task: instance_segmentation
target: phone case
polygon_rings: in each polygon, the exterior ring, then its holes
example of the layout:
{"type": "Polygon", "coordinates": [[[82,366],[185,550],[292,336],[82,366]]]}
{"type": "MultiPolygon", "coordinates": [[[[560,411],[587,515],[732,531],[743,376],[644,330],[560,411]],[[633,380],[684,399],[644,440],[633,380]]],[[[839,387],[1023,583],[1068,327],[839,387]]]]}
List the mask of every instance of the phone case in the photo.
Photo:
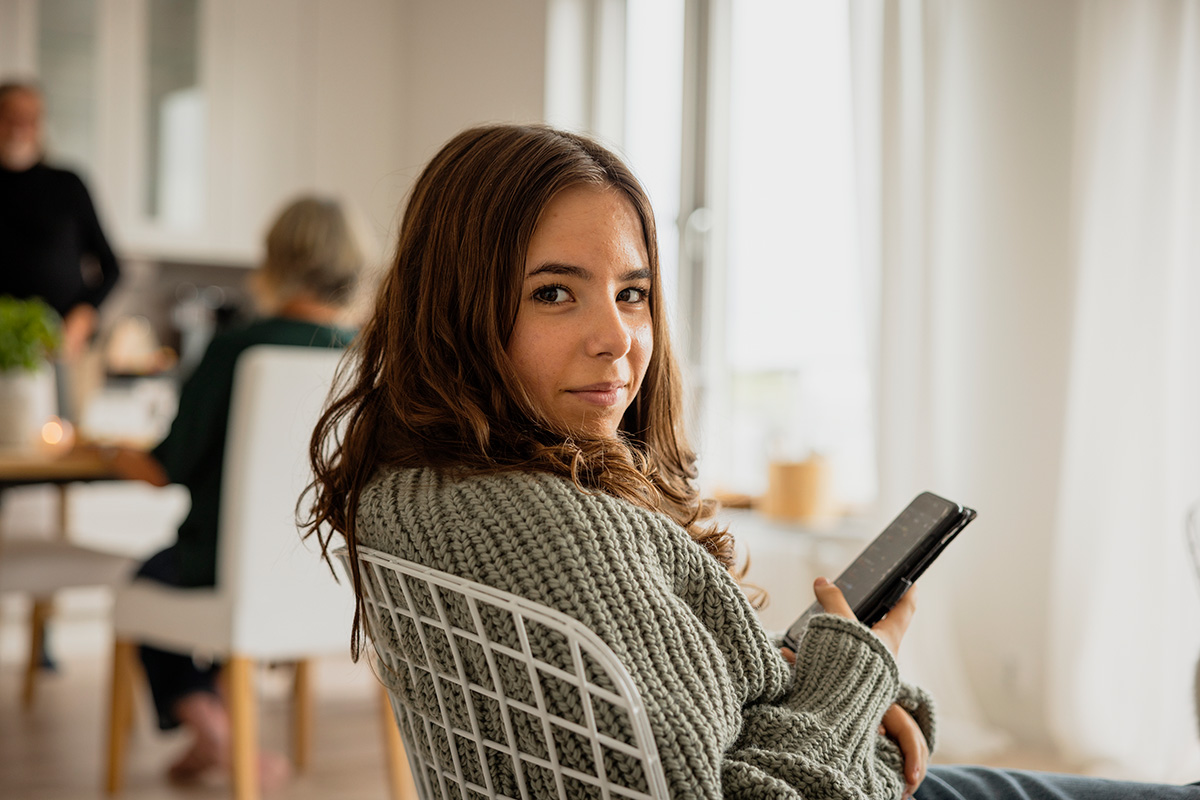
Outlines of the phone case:
{"type": "MultiPolygon", "coordinates": [[[[869,628],[881,620],[960,531],[975,518],[976,512],[927,491],[917,496],[847,568],[834,582],[843,590],[857,618],[869,628]]],[[[823,610],[819,603],[814,603],[788,630],[784,638],[784,645],[795,650],[810,618],[823,610]]]]}

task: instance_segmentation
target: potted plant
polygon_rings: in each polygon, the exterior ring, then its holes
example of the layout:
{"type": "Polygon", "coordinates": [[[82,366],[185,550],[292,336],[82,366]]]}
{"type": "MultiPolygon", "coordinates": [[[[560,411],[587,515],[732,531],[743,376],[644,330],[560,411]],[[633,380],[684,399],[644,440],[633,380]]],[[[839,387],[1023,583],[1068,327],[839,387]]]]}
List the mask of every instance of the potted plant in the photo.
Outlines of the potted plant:
{"type": "Polygon", "coordinates": [[[0,448],[28,446],[44,418],[53,412],[53,385],[49,359],[59,345],[61,334],[61,322],[57,314],[41,299],[20,300],[9,296],[0,296],[0,448]]]}

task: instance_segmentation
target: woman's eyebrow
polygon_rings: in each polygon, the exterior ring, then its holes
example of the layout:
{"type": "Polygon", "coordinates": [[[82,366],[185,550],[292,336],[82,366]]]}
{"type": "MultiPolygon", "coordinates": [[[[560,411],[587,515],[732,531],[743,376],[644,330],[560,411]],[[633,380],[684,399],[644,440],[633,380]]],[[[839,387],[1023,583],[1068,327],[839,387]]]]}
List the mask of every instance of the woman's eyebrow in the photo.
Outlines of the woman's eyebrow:
{"type": "Polygon", "coordinates": [[[566,264],[554,263],[548,263],[540,266],[525,275],[526,280],[543,274],[558,275],[572,277],[584,280],[590,280],[592,276],[591,272],[581,267],[566,264]]]}
{"type": "MultiPolygon", "coordinates": [[[[544,274],[567,276],[587,281],[592,279],[593,275],[590,271],[578,266],[556,263],[548,263],[540,266],[525,275],[525,280],[544,274]]],[[[651,270],[647,268],[630,270],[620,276],[620,281],[624,282],[640,280],[649,280],[652,276],[651,270]]]]}

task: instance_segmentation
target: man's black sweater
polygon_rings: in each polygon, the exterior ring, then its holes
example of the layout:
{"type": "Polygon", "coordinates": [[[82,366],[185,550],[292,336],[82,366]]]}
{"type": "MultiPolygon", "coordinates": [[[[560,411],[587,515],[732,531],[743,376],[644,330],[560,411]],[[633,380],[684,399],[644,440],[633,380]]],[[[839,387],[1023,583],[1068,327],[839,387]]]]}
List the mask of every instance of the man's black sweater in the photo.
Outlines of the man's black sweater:
{"type": "Polygon", "coordinates": [[[0,167],[0,294],[10,294],[19,298],[40,297],[64,316],[75,305],[82,303],[98,306],[118,279],[118,263],[101,228],[90,196],[83,182],[75,173],[39,164],[18,173],[0,167]],[[85,257],[94,258],[99,274],[87,280],[82,265],[85,257]]]}

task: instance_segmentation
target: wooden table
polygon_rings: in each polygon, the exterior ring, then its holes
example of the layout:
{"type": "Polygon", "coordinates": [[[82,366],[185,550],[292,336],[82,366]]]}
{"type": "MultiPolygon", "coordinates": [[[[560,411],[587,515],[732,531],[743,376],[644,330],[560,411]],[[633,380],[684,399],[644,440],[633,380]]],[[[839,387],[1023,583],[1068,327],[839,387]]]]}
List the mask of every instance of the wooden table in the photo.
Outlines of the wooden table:
{"type": "Polygon", "coordinates": [[[0,450],[0,489],[23,485],[38,484],[52,484],[62,486],[73,482],[116,479],[118,477],[111,466],[94,449],[86,448],[73,450],[65,454],[55,456],[36,450],[0,450]]]}

